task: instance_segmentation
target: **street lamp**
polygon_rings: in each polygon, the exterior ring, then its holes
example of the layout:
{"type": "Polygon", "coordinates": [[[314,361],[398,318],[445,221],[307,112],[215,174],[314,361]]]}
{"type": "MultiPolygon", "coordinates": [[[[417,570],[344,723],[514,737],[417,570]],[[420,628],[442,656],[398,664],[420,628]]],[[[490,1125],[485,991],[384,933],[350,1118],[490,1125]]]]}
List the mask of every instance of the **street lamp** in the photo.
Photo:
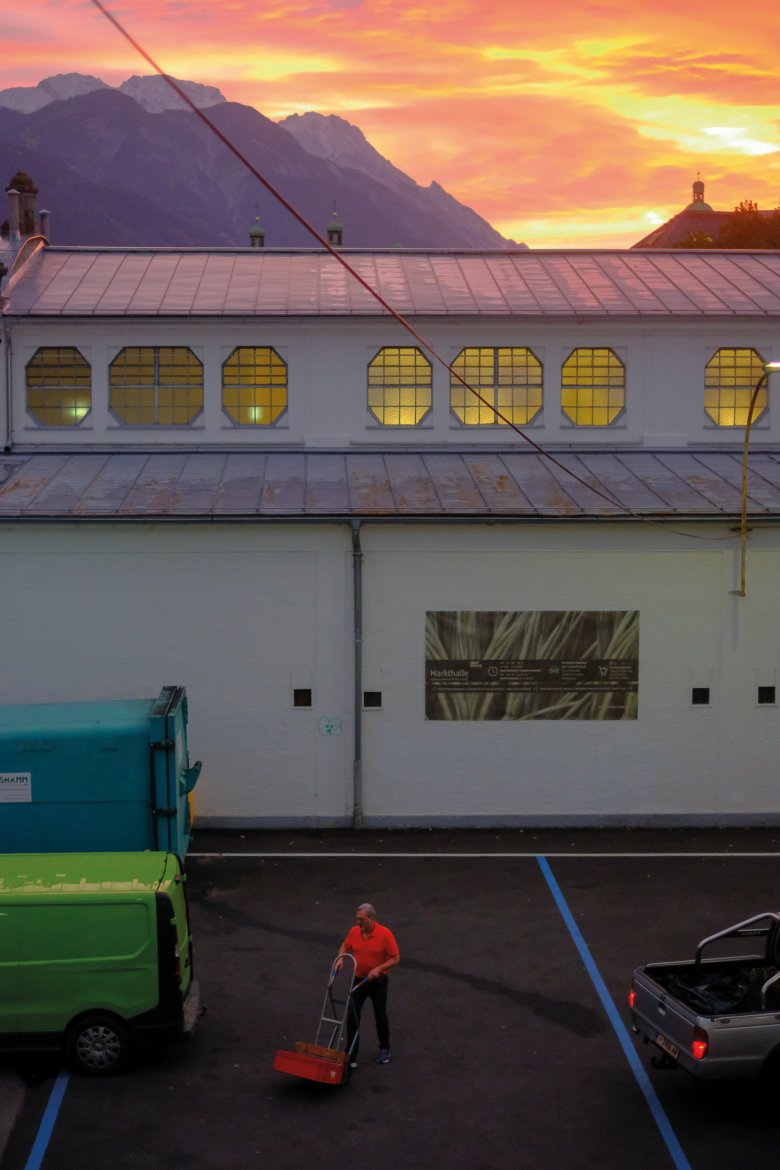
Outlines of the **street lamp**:
{"type": "Polygon", "coordinates": [[[751,396],[745,428],[743,447],[741,494],[741,554],[740,587],[736,594],[742,597],[746,596],[746,557],[747,535],[747,483],[748,461],[750,432],[758,396],[772,373],[780,372],[780,361],[764,363],[763,371],[756,384],[751,396]]]}

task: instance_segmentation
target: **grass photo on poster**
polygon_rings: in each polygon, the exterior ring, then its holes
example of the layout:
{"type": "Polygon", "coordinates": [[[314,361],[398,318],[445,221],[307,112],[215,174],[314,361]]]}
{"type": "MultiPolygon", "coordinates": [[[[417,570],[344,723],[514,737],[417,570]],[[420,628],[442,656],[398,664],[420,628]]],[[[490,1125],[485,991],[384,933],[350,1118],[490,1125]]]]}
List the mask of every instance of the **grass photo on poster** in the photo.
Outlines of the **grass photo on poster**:
{"type": "Polygon", "coordinates": [[[639,611],[540,611],[512,612],[466,611],[431,611],[426,614],[426,718],[438,720],[465,720],[542,719],[595,720],[636,719],[638,714],[637,684],[639,633],[639,611]],[[537,679],[560,677],[570,664],[583,664],[582,679],[570,691],[558,686],[510,681],[512,677],[522,678],[525,664],[535,665],[537,679]],[[489,662],[489,673],[504,679],[487,690],[472,681],[473,671],[489,662]],[[597,665],[595,673],[615,678],[609,690],[602,681],[587,681],[594,673],[586,665],[597,665]],[[447,675],[446,683],[437,684],[438,675],[447,675]]]}

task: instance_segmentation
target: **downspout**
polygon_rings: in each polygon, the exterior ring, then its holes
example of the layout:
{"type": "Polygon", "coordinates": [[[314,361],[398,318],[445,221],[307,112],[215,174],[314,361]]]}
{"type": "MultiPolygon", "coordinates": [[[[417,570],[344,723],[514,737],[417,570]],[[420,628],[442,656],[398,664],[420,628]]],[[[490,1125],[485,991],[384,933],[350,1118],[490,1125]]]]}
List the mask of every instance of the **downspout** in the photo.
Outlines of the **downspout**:
{"type": "MultiPolygon", "coordinates": [[[[12,405],[13,400],[12,389],[13,367],[12,357],[13,353],[10,328],[7,318],[2,317],[3,342],[5,351],[4,357],[5,363],[5,409],[6,413],[4,451],[7,454],[11,452],[13,445],[12,405]]],[[[0,296],[0,314],[2,311],[2,300],[0,296]]]]}
{"type": "Polygon", "coordinates": [[[363,554],[360,541],[361,520],[351,520],[353,584],[353,641],[354,663],[354,747],[353,770],[353,828],[358,830],[364,827],[362,764],[362,653],[363,631],[362,598],[362,567],[363,554]]]}

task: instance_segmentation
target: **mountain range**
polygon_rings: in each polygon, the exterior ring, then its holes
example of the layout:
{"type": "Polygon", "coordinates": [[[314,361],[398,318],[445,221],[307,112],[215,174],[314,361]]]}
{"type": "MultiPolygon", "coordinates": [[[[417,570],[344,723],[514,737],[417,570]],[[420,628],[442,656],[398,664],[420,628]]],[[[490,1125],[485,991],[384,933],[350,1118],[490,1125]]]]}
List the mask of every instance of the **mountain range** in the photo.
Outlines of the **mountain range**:
{"type": "MultiPolygon", "coordinates": [[[[313,238],[159,76],[133,77],[114,88],[97,78],[73,73],[45,79],[36,86],[0,90],[0,178],[7,184],[17,170],[27,171],[39,189],[38,207],[49,209],[51,241],[61,244],[115,246],[245,246],[250,229],[259,219],[267,247],[306,247],[313,238]]],[[[507,249],[524,247],[503,237],[471,209],[457,201],[435,182],[424,188],[385,159],[369,144],[360,130],[341,118],[310,112],[274,123],[254,108],[226,101],[218,89],[182,80],[178,84],[232,144],[321,234],[334,213],[344,226],[344,247],[507,249]]]]}

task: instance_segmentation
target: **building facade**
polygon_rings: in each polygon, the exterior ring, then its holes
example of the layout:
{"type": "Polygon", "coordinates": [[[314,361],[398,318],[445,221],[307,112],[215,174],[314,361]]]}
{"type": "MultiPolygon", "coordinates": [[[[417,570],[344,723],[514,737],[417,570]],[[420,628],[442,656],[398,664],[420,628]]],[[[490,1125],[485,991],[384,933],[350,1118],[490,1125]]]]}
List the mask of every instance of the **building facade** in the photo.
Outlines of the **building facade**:
{"type": "Polygon", "coordinates": [[[317,252],[69,249],[42,246],[25,258],[4,286],[0,498],[7,663],[0,702],[155,695],[164,682],[187,685],[192,750],[205,761],[195,809],[201,823],[233,826],[780,822],[776,780],[780,479],[780,425],[764,363],[780,358],[780,256],[769,252],[342,253],[362,284],[334,256],[317,252]],[[745,555],[741,537],[743,442],[752,397],[745,555]]]}

